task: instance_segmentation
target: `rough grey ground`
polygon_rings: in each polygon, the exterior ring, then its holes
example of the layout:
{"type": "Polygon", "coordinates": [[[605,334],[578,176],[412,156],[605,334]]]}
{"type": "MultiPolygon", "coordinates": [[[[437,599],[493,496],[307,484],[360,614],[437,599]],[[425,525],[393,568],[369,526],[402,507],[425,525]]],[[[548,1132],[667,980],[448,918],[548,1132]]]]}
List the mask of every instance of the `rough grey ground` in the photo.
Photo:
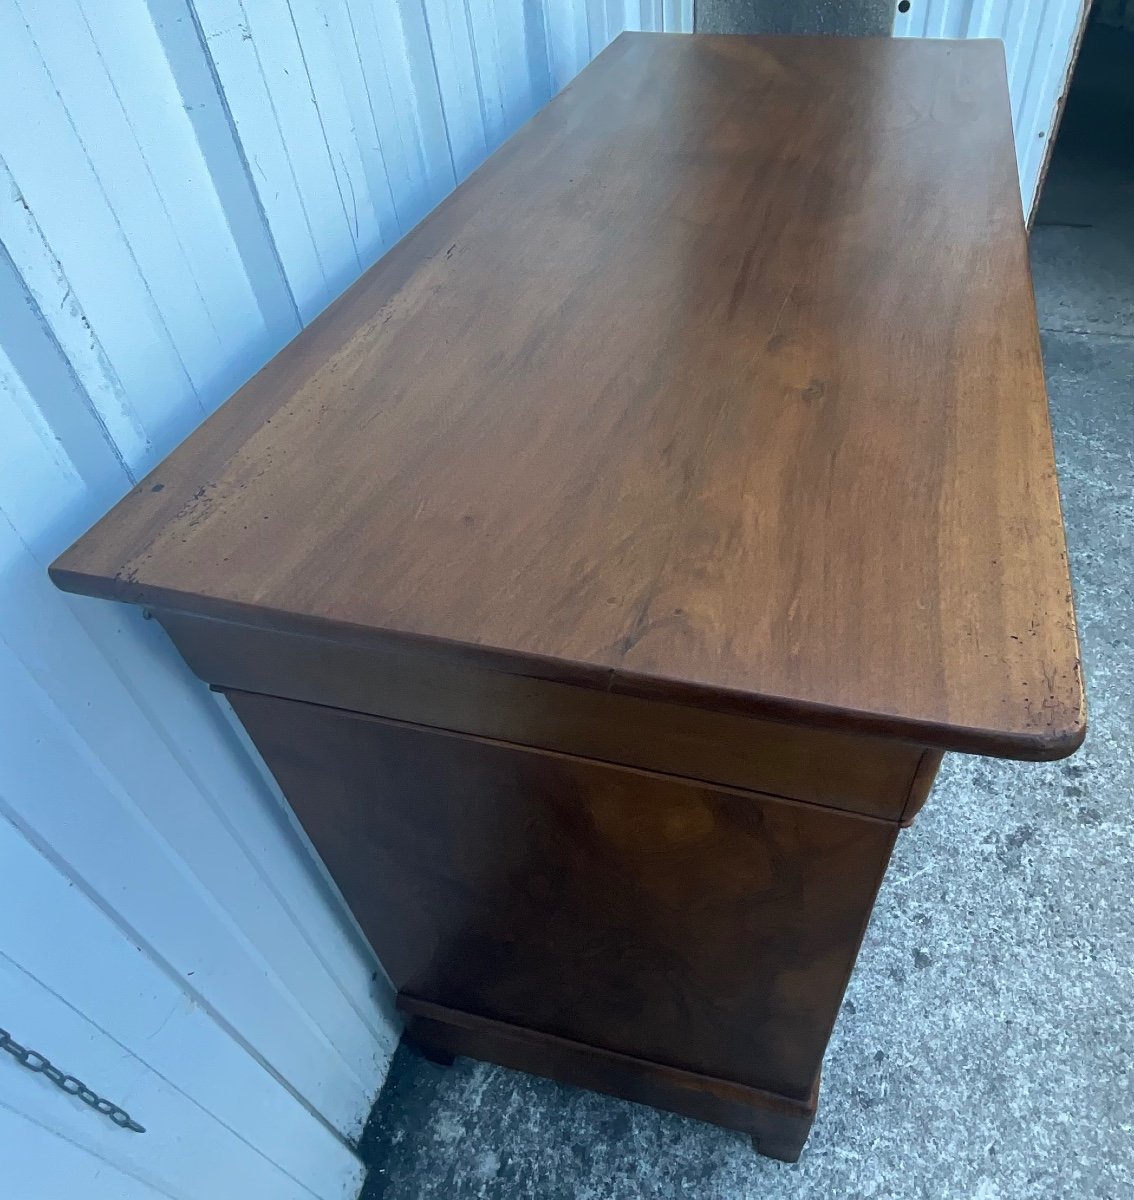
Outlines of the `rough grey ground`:
{"type": "MultiPolygon", "coordinates": [[[[1108,115],[1122,99],[1076,84],[1032,246],[1093,723],[1085,749],[1068,762],[1040,767],[952,757],[917,824],[901,838],[826,1060],[821,1108],[809,1146],[796,1167],[757,1158],[744,1137],[666,1114],[461,1059],[447,1072],[399,1050],[364,1144],[372,1168],[367,1194],[392,1200],[540,1197],[540,1200],[1030,1200],[1030,1198],[1134,1199],[1134,119],[1110,130],[1126,140],[1125,160],[1107,135],[1108,115]]],[[[1108,78],[1134,93],[1134,39],[1091,42],[1088,64],[1123,62],[1108,78]]]]}
{"type": "Polygon", "coordinates": [[[895,0],[794,0],[787,4],[780,0],[694,0],[695,31],[704,33],[767,34],[885,35],[890,33],[894,14],[895,0]]]}

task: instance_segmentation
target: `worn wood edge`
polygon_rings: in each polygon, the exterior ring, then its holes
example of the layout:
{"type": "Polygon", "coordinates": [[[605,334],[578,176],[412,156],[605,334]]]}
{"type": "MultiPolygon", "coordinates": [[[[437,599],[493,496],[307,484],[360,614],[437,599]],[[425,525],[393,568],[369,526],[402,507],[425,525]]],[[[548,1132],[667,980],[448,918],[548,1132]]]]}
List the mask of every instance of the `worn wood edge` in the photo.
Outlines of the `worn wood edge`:
{"type": "Polygon", "coordinates": [[[407,1019],[407,1039],[429,1051],[468,1056],[591,1090],[746,1132],[763,1155],[790,1162],[797,1161],[817,1112],[819,1082],[817,1078],[807,1099],[800,1100],[747,1085],[665,1065],[435,1004],[403,991],[398,993],[396,1007],[407,1019]],[[546,1064],[554,1056],[555,1070],[546,1064]]]}
{"type": "Polygon", "coordinates": [[[931,791],[944,756],[942,751],[925,750],[919,758],[899,820],[902,827],[909,827],[926,802],[931,791]]]}
{"type": "Polygon", "coordinates": [[[188,617],[204,617],[254,628],[331,640],[344,644],[403,654],[426,652],[458,662],[520,676],[607,690],[613,670],[611,665],[588,663],[503,649],[480,644],[459,642],[426,634],[373,628],[309,614],[298,614],[246,602],[219,599],[173,589],[87,573],[66,567],[61,559],[47,569],[53,582],[63,591],[165,611],[188,617]]]}
{"type": "Polygon", "coordinates": [[[860,734],[941,750],[1029,761],[1047,761],[1070,756],[1081,746],[1087,730],[1080,682],[1080,702],[1076,721],[1056,730],[1012,731],[977,728],[866,710],[849,709],[797,698],[745,692],[615,670],[611,682],[612,690],[648,699],[670,698],[679,703],[702,705],[721,712],[755,716],[786,723],[860,734]]]}
{"type": "Polygon", "coordinates": [[[226,600],[74,570],[64,565],[65,555],[48,569],[54,585],[67,592],[174,612],[186,616],[202,616],[285,633],[328,638],[371,648],[404,653],[424,651],[487,669],[553,682],[558,682],[781,723],[865,735],[934,749],[1027,761],[1049,761],[1071,756],[1082,744],[1088,730],[1080,675],[1078,720],[1062,729],[1030,732],[981,729],[875,712],[843,708],[790,697],[713,687],[689,681],[625,671],[612,664],[586,663],[408,632],[376,629],[308,614],[297,614],[237,601],[226,600]]]}

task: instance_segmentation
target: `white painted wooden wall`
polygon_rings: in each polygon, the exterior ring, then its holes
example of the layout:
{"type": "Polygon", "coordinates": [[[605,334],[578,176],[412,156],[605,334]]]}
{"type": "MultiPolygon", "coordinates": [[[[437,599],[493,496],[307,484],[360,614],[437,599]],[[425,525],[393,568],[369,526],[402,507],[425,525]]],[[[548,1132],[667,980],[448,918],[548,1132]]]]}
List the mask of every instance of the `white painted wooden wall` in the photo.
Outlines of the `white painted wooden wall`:
{"type": "Polygon", "coordinates": [[[13,1200],[111,1200],[347,1197],[357,1193],[363,1171],[351,1148],[387,1067],[397,1033],[374,961],[220,704],[186,670],[157,627],[132,609],[64,596],[48,584],[46,564],[623,28],[690,29],[691,0],[0,0],[0,956],[0,1025],[127,1109],[148,1132],[126,1133],[0,1054],[0,1192],[13,1200]]]}
{"type": "Polygon", "coordinates": [[[896,14],[893,28],[894,36],[950,38],[993,38],[1002,40],[1005,48],[1024,215],[1032,214],[1050,141],[1054,135],[1061,98],[1067,85],[1082,23],[1091,0],[909,0],[908,12],[896,14]]]}

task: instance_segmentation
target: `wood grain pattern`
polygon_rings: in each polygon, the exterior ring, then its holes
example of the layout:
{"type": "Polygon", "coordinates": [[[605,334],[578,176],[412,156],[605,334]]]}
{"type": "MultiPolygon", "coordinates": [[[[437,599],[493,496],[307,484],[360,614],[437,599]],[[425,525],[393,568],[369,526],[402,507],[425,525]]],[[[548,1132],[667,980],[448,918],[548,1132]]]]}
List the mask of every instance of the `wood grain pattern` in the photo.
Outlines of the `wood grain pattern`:
{"type": "Polygon", "coordinates": [[[990,42],[624,36],[57,563],[54,578],[71,590],[284,628],[431,645],[497,668],[572,680],[594,688],[901,737],[933,747],[1030,758],[1062,757],[1079,745],[1086,729],[1075,628],[1000,47],[990,42]]]}
{"type": "Polygon", "coordinates": [[[400,994],[645,1060],[803,1099],[809,1097],[899,826],[787,801],[273,698],[233,692],[229,695],[400,994]]]}
{"type": "MultiPolygon", "coordinates": [[[[547,680],[486,670],[433,653],[409,654],[162,611],[156,615],[192,669],[211,685],[299,700],[721,784],[729,785],[893,820],[901,819],[924,758],[921,748],[898,741],[795,726],[595,690],[547,680]]],[[[924,782],[927,790],[941,755],[934,755],[935,764],[924,782]]]]}

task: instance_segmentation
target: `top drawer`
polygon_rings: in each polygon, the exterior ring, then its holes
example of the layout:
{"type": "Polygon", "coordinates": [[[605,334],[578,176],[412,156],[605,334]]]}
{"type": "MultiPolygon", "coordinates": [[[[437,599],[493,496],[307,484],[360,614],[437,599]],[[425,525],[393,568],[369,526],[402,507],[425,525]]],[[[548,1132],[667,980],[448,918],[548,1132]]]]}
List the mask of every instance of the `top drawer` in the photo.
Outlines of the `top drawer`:
{"type": "Polygon", "coordinates": [[[209,684],[298,700],[791,798],[898,821],[921,786],[923,749],[911,744],[797,726],[632,697],[501,671],[489,671],[424,651],[402,653],[171,612],[155,613],[192,669],[209,684]]]}

